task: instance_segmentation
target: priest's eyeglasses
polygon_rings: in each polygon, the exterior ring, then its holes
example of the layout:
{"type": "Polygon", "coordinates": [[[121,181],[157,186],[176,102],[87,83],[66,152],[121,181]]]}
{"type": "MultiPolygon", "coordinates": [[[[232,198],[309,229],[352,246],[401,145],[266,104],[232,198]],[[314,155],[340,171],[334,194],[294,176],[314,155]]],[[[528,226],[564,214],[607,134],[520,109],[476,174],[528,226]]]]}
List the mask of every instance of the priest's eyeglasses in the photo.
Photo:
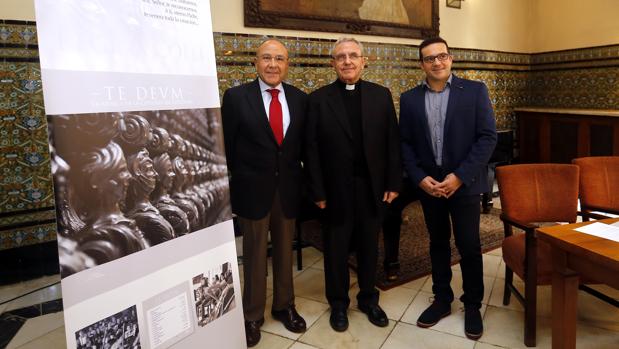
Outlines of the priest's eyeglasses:
{"type": "Polygon", "coordinates": [[[348,54],[342,53],[344,54],[339,54],[333,57],[333,58],[336,62],[341,63],[345,62],[347,57],[350,61],[358,61],[363,56],[356,54],[358,53],[352,53],[348,54]]]}
{"type": "Polygon", "coordinates": [[[443,62],[447,60],[451,55],[447,53],[440,53],[440,54],[433,56],[426,56],[422,58],[423,62],[427,64],[431,64],[434,63],[434,62],[437,58],[439,62],[443,62]]]}

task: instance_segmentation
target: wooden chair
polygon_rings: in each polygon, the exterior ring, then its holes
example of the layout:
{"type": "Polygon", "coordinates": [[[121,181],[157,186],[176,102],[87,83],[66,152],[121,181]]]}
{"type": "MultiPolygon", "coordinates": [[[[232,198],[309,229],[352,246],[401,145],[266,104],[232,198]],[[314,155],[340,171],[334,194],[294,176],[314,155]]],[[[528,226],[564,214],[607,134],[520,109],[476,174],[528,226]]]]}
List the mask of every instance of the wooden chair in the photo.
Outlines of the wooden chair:
{"type": "Polygon", "coordinates": [[[543,222],[576,222],[577,213],[579,169],[577,165],[563,164],[526,164],[497,167],[497,176],[502,210],[501,219],[504,224],[505,238],[502,245],[503,257],[506,265],[503,304],[508,306],[512,292],[525,308],[524,342],[526,346],[536,346],[536,321],[537,285],[548,285],[552,283],[552,263],[550,246],[536,238],[535,229],[543,222]],[[513,275],[514,271],[525,283],[524,297],[513,285],[513,275]],[[513,234],[512,227],[521,228],[525,233],[513,234]]]}
{"type": "MultiPolygon", "coordinates": [[[[600,156],[598,157],[586,157],[574,159],[572,163],[578,166],[580,170],[579,192],[580,200],[580,213],[584,220],[610,218],[608,214],[619,215],[619,157],[613,156],[600,156]]],[[[581,284],[578,288],[616,307],[619,307],[619,300],[613,298],[591,287],[581,284]]]]}
{"type": "Polygon", "coordinates": [[[619,215],[619,157],[607,156],[602,156],[598,157],[586,157],[574,159],[572,163],[578,166],[580,170],[580,198],[581,212],[584,220],[588,220],[591,218],[609,218],[603,214],[608,213],[615,215],[619,215]]]}

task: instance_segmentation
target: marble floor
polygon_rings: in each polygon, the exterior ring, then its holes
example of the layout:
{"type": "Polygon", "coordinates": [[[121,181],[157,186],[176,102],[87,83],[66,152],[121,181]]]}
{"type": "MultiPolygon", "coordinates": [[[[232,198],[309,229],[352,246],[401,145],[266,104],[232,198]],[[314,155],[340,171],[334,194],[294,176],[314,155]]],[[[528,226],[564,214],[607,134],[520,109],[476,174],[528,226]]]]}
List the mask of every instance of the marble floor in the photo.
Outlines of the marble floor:
{"type": "MultiPolygon", "coordinates": [[[[324,295],[324,282],[322,253],[311,247],[303,249],[303,270],[294,272],[297,310],[307,319],[308,331],[303,334],[291,333],[271,318],[268,310],[265,314],[265,323],[262,329],[262,339],[256,348],[261,349],[356,348],[382,348],[387,349],[410,348],[446,348],[455,349],[524,348],[523,337],[523,309],[515,299],[508,307],[502,305],[504,263],[499,249],[484,254],[484,281],[486,290],[482,310],[485,328],[484,334],[478,342],[467,339],[464,334],[462,304],[455,300],[452,306],[452,314],[430,329],[421,329],[415,325],[417,317],[429,303],[431,298],[431,281],[427,276],[381,293],[380,303],[391,320],[388,327],[381,328],[371,325],[364,314],[356,309],[355,296],[358,289],[353,271],[350,292],[352,302],[349,312],[350,325],[347,331],[339,334],[331,329],[329,323],[329,308],[324,295]]],[[[619,309],[612,307],[585,293],[579,291],[577,342],[577,348],[619,348],[619,309]]],[[[6,348],[65,348],[62,312],[52,312],[26,321],[6,348]]],[[[550,287],[538,287],[538,348],[551,348],[551,332],[550,287]]],[[[42,303],[59,298],[59,286],[55,285],[19,300],[0,305],[0,313],[6,314],[34,303],[42,303]]],[[[45,285],[57,281],[57,277],[48,277],[22,284],[0,287],[0,301],[29,287],[45,285]]],[[[461,290],[462,281],[458,265],[454,267],[452,285],[457,297],[461,290]]],[[[619,291],[604,289],[615,297],[619,298],[619,291]]],[[[272,297],[269,290],[267,306],[269,310],[272,297]]],[[[517,280],[516,285],[523,286],[517,280]]]]}

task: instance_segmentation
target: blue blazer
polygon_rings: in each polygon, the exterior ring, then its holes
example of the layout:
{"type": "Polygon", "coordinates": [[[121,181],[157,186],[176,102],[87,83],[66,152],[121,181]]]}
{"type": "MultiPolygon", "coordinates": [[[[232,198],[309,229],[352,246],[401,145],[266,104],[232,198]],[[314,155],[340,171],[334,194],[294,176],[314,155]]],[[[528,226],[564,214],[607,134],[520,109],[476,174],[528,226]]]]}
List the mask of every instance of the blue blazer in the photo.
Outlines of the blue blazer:
{"type": "MultiPolygon", "coordinates": [[[[459,78],[453,74],[444,128],[444,135],[442,173],[447,174],[452,172],[464,183],[453,196],[474,195],[488,191],[487,164],[496,144],[497,136],[494,116],[487,89],[483,83],[459,78]]],[[[437,172],[437,166],[434,157],[429,127],[425,110],[425,90],[422,84],[400,95],[400,127],[402,146],[402,155],[404,167],[413,183],[417,185],[427,176],[437,172]]]]}

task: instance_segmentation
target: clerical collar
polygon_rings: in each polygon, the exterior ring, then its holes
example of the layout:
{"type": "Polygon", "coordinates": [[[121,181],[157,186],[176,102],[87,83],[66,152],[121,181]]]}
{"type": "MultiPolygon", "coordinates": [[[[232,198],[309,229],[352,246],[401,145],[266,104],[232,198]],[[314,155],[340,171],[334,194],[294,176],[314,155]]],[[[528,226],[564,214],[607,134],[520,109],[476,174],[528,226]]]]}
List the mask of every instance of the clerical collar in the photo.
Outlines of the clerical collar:
{"type": "Polygon", "coordinates": [[[360,80],[359,80],[354,84],[348,84],[338,79],[337,81],[339,85],[343,88],[348,91],[352,91],[356,90],[357,86],[360,82],[360,80]]]}

